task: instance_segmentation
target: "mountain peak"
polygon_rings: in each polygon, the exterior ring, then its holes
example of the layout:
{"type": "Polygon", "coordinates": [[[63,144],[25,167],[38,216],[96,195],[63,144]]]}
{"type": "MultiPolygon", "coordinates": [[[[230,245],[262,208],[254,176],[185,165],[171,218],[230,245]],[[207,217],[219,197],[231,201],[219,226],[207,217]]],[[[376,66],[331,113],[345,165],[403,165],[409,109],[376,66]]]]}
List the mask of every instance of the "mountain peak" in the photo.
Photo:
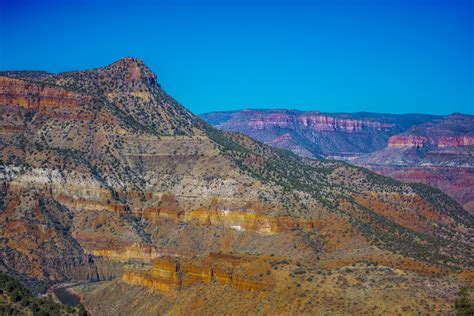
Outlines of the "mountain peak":
{"type": "Polygon", "coordinates": [[[112,73],[121,75],[125,74],[127,79],[133,81],[146,80],[153,85],[157,83],[156,79],[156,75],[147,67],[143,61],[137,58],[129,57],[125,57],[104,68],[112,73]]]}
{"type": "Polygon", "coordinates": [[[127,56],[120,59],[113,63],[112,64],[112,65],[117,64],[126,65],[133,64],[133,63],[145,66],[144,62],[140,59],[128,56],[127,56]]]}

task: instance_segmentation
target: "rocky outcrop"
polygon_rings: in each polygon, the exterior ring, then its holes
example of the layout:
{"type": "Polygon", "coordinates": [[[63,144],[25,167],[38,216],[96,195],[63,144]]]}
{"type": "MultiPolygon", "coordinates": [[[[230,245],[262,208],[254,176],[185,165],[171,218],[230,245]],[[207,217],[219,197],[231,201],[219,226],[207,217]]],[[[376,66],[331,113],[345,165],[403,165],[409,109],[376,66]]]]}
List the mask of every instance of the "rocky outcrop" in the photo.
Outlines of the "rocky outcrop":
{"type": "Polygon", "coordinates": [[[169,255],[169,252],[166,251],[153,246],[154,245],[139,243],[132,243],[131,245],[127,245],[123,247],[118,247],[114,249],[109,248],[101,249],[86,249],[86,252],[93,254],[95,257],[106,258],[109,260],[114,261],[127,262],[133,260],[138,260],[146,262],[150,262],[157,258],[165,255],[169,255]]]}
{"type": "Polygon", "coordinates": [[[393,136],[389,140],[388,147],[408,148],[413,147],[425,147],[429,145],[440,148],[470,146],[474,145],[474,132],[473,128],[474,122],[474,117],[469,115],[453,114],[423,124],[414,126],[403,133],[393,136]]]}
{"type": "Polygon", "coordinates": [[[278,217],[262,215],[253,210],[233,210],[229,209],[221,210],[211,210],[197,209],[184,216],[189,221],[197,221],[202,225],[222,225],[238,231],[243,231],[247,230],[265,234],[279,233],[289,231],[296,229],[308,230],[312,230],[322,226],[322,222],[315,220],[311,220],[297,219],[289,217],[279,216],[278,217]]]}
{"type": "Polygon", "coordinates": [[[282,216],[269,216],[258,214],[253,210],[234,210],[230,209],[218,210],[212,210],[200,209],[177,212],[177,210],[159,207],[130,208],[125,205],[99,201],[77,200],[70,200],[63,196],[60,201],[69,207],[75,210],[87,210],[110,211],[122,216],[128,214],[132,214],[138,218],[143,218],[151,223],[155,223],[164,218],[174,220],[177,222],[190,222],[205,226],[221,226],[230,228],[239,231],[249,231],[264,234],[272,234],[290,231],[295,229],[308,230],[313,230],[322,226],[322,222],[317,220],[308,220],[282,216]]]}
{"type": "Polygon", "coordinates": [[[282,143],[291,141],[292,140],[292,136],[288,133],[286,133],[282,135],[277,137],[272,140],[271,139],[271,144],[274,145],[282,144],[282,143]]]}
{"type": "Polygon", "coordinates": [[[110,211],[122,216],[128,214],[132,214],[138,218],[143,218],[151,223],[155,223],[164,218],[174,220],[177,222],[190,222],[204,226],[221,226],[230,228],[239,231],[249,231],[264,234],[272,234],[290,231],[295,229],[308,230],[313,230],[322,226],[322,222],[315,220],[308,220],[282,216],[269,216],[258,214],[253,210],[233,210],[229,209],[221,210],[211,210],[201,209],[177,212],[177,210],[158,207],[130,208],[125,205],[99,201],[77,200],[70,200],[63,196],[60,201],[69,207],[75,210],[87,210],[110,211]]]}
{"type": "Polygon", "coordinates": [[[124,72],[125,76],[126,76],[126,80],[131,81],[135,81],[146,80],[152,85],[156,85],[157,83],[155,74],[147,69],[142,60],[135,58],[130,57],[126,57],[121,59],[115,63],[106,68],[111,71],[116,71],[118,70],[124,72]]]}
{"type": "Polygon", "coordinates": [[[301,115],[297,117],[297,122],[315,131],[341,131],[349,133],[361,131],[367,129],[378,131],[387,131],[393,129],[395,126],[395,124],[384,123],[375,121],[367,120],[361,120],[349,119],[337,118],[329,116],[323,115],[301,115]]]}
{"type": "Polygon", "coordinates": [[[399,148],[413,148],[411,147],[422,148],[428,145],[433,145],[442,148],[447,147],[451,147],[470,146],[474,145],[474,136],[447,136],[433,137],[410,135],[397,135],[389,138],[388,147],[399,148]]]}
{"type": "Polygon", "coordinates": [[[90,101],[92,97],[86,96],[50,85],[38,83],[30,83],[26,81],[0,76],[0,106],[18,106],[30,110],[45,110],[59,108],[64,108],[68,109],[78,107],[86,102],[90,101]]]}
{"type": "Polygon", "coordinates": [[[429,139],[426,137],[420,136],[416,136],[408,135],[400,136],[396,135],[398,136],[393,136],[389,138],[388,145],[388,147],[400,148],[404,148],[405,147],[410,148],[414,147],[419,148],[425,147],[429,143],[429,139]]]}
{"type": "MultiPolygon", "coordinates": [[[[298,218],[286,216],[271,216],[263,214],[260,210],[249,208],[216,207],[212,208],[182,208],[179,204],[185,204],[186,196],[173,195],[168,192],[145,192],[113,190],[104,187],[96,181],[81,174],[70,173],[67,177],[63,177],[58,171],[48,171],[40,169],[33,169],[27,173],[19,174],[18,168],[11,167],[10,190],[16,191],[31,190],[44,190],[49,197],[54,199],[74,212],[105,211],[113,213],[121,217],[132,215],[152,223],[156,223],[162,219],[170,219],[177,222],[188,222],[205,226],[222,226],[238,231],[249,231],[264,234],[272,234],[286,232],[297,229],[308,231],[323,227],[322,221],[298,218]]],[[[134,247],[120,250],[128,252],[131,257],[134,250],[141,254],[143,249],[138,250],[134,247]]],[[[113,256],[112,252],[108,257],[113,256]]]]}
{"type": "MultiPolygon", "coordinates": [[[[317,112],[298,113],[298,114],[282,111],[279,113],[253,111],[253,115],[252,115],[247,123],[249,128],[257,130],[270,129],[275,127],[289,129],[297,129],[302,128],[311,130],[317,132],[330,132],[339,131],[349,133],[357,132],[368,129],[379,131],[387,131],[394,128],[395,124],[382,122],[373,120],[361,120],[346,118],[341,118],[327,115],[317,112]]],[[[232,123],[228,122],[227,126],[230,127],[232,123]]],[[[252,111],[247,110],[247,112],[252,112],[252,111]]]]}
{"type": "Polygon", "coordinates": [[[122,276],[122,281],[128,284],[141,286],[153,291],[158,291],[170,297],[174,298],[177,296],[179,288],[178,283],[173,281],[172,279],[154,277],[148,273],[140,271],[136,271],[126,270],[122,276]]]}
{"type": "Polygon", "coordinates": [[[209,256],[215,260],[214,264],[210,266],[205,266],[186,263],[180,263],[176,260],[163,258],[154,260],[152,268],[148,271],[133,269],[126,269],[123,274],[122,279],[125,283],[143,286],[152,290],[159,291],[168,296],[175,298],[182,287],[188,287],[197,284],[209,284],[214,281],[223,286],[229,286],[238,290],[245,291],[259,291],[268,288],[269,284],[263,281],[256,281],[246,277],[237,275],[232,270],[226,271],[219,269],[216,265],[222,264],[223,257],[216,256],[216,253],[209,256]]]}
{"type": "Polygon", "coordinates": [[[436,145],[439,147],[452,147],[469,146],[473,146],[474,144],[474,136],[444,136],[440,138],[436,141],[436,145]]]}

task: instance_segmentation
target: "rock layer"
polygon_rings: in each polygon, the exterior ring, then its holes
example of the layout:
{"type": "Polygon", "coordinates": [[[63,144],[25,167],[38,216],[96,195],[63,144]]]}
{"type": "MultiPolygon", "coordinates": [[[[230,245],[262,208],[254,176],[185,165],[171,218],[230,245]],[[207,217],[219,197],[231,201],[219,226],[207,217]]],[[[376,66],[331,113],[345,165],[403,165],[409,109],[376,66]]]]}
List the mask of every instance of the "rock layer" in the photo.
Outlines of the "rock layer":
{"type": "Polygon", "coordinates": [[[305,112],[290,110],[244,110],[233,112],[219,112],[203,114],[202,118],[214,126],[223,130],[241,132],[254,138],[277,147],[291,150],[298,154],[306,157],[351,156],[372,152],[385,146],[389,137],[405,130],[415,124],[420,124],[435,118],[435,116],[423,115],[385,115],[370,113],[338,114],[337,113],[305,112]]]}
{"type": "Polygon", "coordinates": [[[325,115],[321,113],[309,114],[301,114],[294,116],[288,113],[262,113],[257,113],[248,122],[248,127],[256,130],[269,129],[276,127],[281,128],[295,129],[298,126],[302,126],[311,130],[319,132],[324,131],[338,131],[350,133],[361,131],[365,129],[370,129],[380,131],[393,129],[396,124],[385,123],[369,120],[360,120],[341,118],[325,115]]]}
{"type": "MultiPolygon", "coordinates": [[[[228,260],[226,257],[218,254],[209,254],[212,259],[212,266],[205,266],[194,264],[184,263],[180,263],[171,259],[154,259],[152,268],[148,271],[126,270],[122,277],[123,281],[130,284],[144,286],[152,290],[157,290],[167,295],[175,298],[182,287],[188,287],[197,284],[209,284],[212,282],[217,282],[224,286],[229,286],[238,290],[245,291],[259,291],[267,288],[269,284],[263,281],[256,281],[236,274],[232,270],[226,271],[222,270],[214,266],[225,266],[226,264],[222,262],[228,260]]],[[[239,257],[230,258],[231,261],[239,261],[239,257]]]]}
{"type": "Polygon", "coordinates": [[[388,147],[404,148],[409,148],[416,147],[418,148],[425,147],[428,145],[433,145],[442,148],[447,147],[474,146],[474,136],[443,136],[435,138],[425,137],[427,136],[402,135],[398,135],[390,137],[388,143],[388,147]]]}
{"type": "MultiPolygon", "coordinates": [[[[158,298],[153,304],[168,304],[168,311],[187,312],[204,304],[194,300],[196,293],[213,293],[209,302],[218,314],[227,311],[219,301],[238,295],[242,304],[253,304],[256,295],[263,306],[271,307],[266,298],[298,305],[286,296],[290,291],[295,299],[313,291],[317,271],[331,270],[330,262],[365,262],[381,257],[400,263],[406,258],[419,263],[426,273],[454,267],[467,271],[472,265],[471,249],[474,218],[444,194],[419,185],[404,184],[373,174],[365,169],[334,161],[303,159],[284,151],[274,149],[239,133],[226,133],[216,130],[188,111],[165,93],[157,83],[155,75],[139,60],[127,58],[102,68],[54,75],[10,72],[0,74],[14,77],[15,85],[24,87],[23,95],[38,94],[39,100],[26,103],[27,97],[4,97],[0,109],[0,175],[0,269],[30,284],[38,286],[73,281],[115,279],[110,282],[90,285],[91,293],[107,284],[117,285],[120,291],[98,297],[118,299],[106,307],[119,306],[135,292],[135,303],[146,290],[158,298]],[[72,108],[68,98],[70,92],[80,95],[77,104],[72,108]],[[81,119],[85,112],[92,119],[81,119]]],[[[345,139],[355,140],[364,128],[363,124],[348,121],[335,127],[347,130],[345,139]]],[[[323,129],[331,123],[308,119],[305,124],[323,124],[315,127],[323,129]]],[[[420,287],[424,297],[432,297],[432,287],[420,287]]],[[[90,310],[101,311],[101,302],[96,300],[90,310]]],[[[449,276],[452,285],[464,282],[456,276],[449,276]]],[[[354,297],[363,292],[363,287],[354,287],[354,297]]],[[[2,91],[12,90],[8,79],[2,91]]],[[[415,276],[426,282],[426,274],[420,273],[415,276]]],[[[330,298],[322,303],[329,309],[337,304],[327,305],[330,298]]],[[[310,313],[318,310],[313,306],[305,310],[310,313]]]]}
{"type": "Polygon", "coordinates": [[[58,108],[75,108],[86,102],[90,102],[92,98],[71,91],[67,91],[63,89],[58,89],[57,87],[33,83],[29,83],[25,81],[6,77],[0,77],[0,106],[18,106],[30,110],[46,110],[58,108]]]}

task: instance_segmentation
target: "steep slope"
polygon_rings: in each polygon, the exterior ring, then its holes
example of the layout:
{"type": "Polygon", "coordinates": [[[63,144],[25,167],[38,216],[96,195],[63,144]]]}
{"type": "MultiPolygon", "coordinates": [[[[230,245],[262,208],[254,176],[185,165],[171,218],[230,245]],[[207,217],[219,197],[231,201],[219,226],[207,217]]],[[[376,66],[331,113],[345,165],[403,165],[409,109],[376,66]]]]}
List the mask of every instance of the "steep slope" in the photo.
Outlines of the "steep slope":
{"type": "Polygon", "coordinates": [[[400,134],[390,137],[386,148],[358,158],[353,162],[367,167],[378,173],[390,176],[398,180],[410,182],[420,182],[435,186],[451,196],[464,206],[466,210],[474,212],[474,116],[458,114],[453,114],[412,128],[400,134]]]}
{"type": "Polygon", "coordinates": [[[247,110],[224,112],[215,112],[203,114],[200,116],[210,124],[222,130],[227,131],[241,132],[253,138],[278,148],[288,149],[304,157],[350,157],[368,153],[384,148],[389,137],[405,130],[414,125],[421,124],[437,118],[433,115],[411,114],[400,115],[369,113],[362,112],[349,114],[339,113],[323,113],[315,111],[305,112],[281,109],[283,110],[247,110]]]}
{"type": "MultiPolygon", "coordinates": [[[[437,285],[448,294],[436,303],[428,287],[412,298],[421,311],[446,311],[460,283],[472,278],[472,235],[474,219],[455,202],[440,192],[424,186],[404,184],[340,162],[303,159],[287,151],[274,149],[241,134],[219,132],[192,114],[165,93],[157,83],[156,77],[139,59],[125,58],[109,66],[92,70],[60,74],[4,72],[0,78],[0,135],[2,186],[0,221],[0,268],[37,290],[54,283],[69,281],[100,280],[105,282],[77,288],[87,308],[100,314],[104,302],[126,313],[144,313],[136,303],[151,290],[156,301],[148,310],[164,313],[214,310],[224,312],[227,299],[236,298],[242,311],[297,312],[292,298],[307,296],[305,311],[363,312],[369,305],[341,304],[342,293],[335,294],[320,305],[312,305],[310,291],[319,286],[320,274],[336,273],[355,282],[350,292],[355,303],[364,286],[397,276],[412,289],[427,281],[427,275],[437,276],[437,285]],[[395,274],[387,276],[382,268],[373,269],[373,279],[362,278],[350,271],[340,274],[339,268],[353,264],[370,274],[370,264],[384,265],[395,274]],[[207,304],[193,299],[199,293],[206,293],[207,304]],[[434,305],[417,304],[427,299],[434,305]]],[[[401,312],[402,306],[388,304],[373,312],[401,312]]],[[[329,277],[326,297],[338,281],[329,277]]],[[[371,284],[369,294],[381,289],[371,284]]],[[[400,291],[395,290],[391,299],[396,299],[400,291]]]]}
{"type": "Polygon", "coordinates": [[[369,168],[378,173],[406,182],[421,182],[438,188],[452,197],[471,213],[474,209],[474,170],[472,166],[474,125],[472,116],[459,114],[442,117],[414,114],[399,115],[366,113],[340,114],[327,114],[316,112],[302,112],[290,110],[244,110],[231,112],[214,112],[201,115],[203,119],[217,128],[227,131],[241,132],[274,147],[287,149],[303,157],[322,157],[344,160],[369,168]]]}

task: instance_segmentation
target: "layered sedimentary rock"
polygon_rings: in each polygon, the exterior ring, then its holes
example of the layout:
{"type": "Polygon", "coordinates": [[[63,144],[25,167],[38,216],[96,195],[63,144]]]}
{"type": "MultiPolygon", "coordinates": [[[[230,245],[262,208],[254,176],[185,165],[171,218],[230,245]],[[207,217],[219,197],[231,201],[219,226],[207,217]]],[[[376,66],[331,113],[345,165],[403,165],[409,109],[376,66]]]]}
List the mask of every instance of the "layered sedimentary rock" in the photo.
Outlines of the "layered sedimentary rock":
{"type": "MultiPolygon", "coordinates": [[[[91,284],[88,292],[80,294],[91,310],[104,314],[97,298],[118,300],[106,307],[114,308],[128,301],[145,314],[135,303],[152,292],[157,313],[191,313],[205,305],[196,298],[203,293],[218,313],[227,311],[221,301],[235,296],[245,306],[260,302],[251,311],[275,313],[273,302],[294,303],[286,296],[301,297],[314,290],[317,271],[331,270],[333,261],[362,263],[382,257],[388,262],[403,262],[404,258],[423,263],[421,270],[447,271],[451,266],[466,272],[472,264],[470,254],[474,219],[456,203],[443,194],[423,186],[400,183],[374,174],[364,169],[333,161],[302,159],[285,151],[276,150],[239,133],[226,133],[216,130],[188,111],[164,92],[156,81],[156,77],[139,59],[126,58],[106,67],[57,75],[15,72],[0,73],[24,88],[23,95],[38,94],[39,101],[25,103],[28,97],[4,98],[0,107],[1,121],[0,269],[38,287],[65,282],[113,279],[99,284],[91,284]],[[72,92],[79,95],[79,102],[73,106],[58,97],[72,92]],[[46,88],[57,91],[54,98],[42,93],[46,88]],[[81,119],[87,113],[91,119],[81,119]]],[[[354,117],[343,123],[308,118],[302,124],[325,130],[332,124],[346,135],[359,136],[367,128],[354,117]]],[[[330,297],[323,304],[340,312],[353,313],[362,309],[329,305],[330,297]]],[[[449,275],[451,287],[443,283],[445,291],[466,281],[457,275],[449,275]]],[[[429,297],[431,287],[422,287],[423,298],[429,297]]],[[[416,270],[416,277],[426,281],[426,275],[416,270]]],[[[317,307],[308,305],[306,312],[317,312],[317,307]]],[[[2,91],[11,89],[8,79],[2,91]]],[[[392,267],[405,269],[405,263],[392,267]]],[[[386,127],[373,125],[368,130],[386,127]]],[[[354,295],[362,294],[355,286],[354,295]]]]}
{"type": "Polygon", "coordinates": [[[470,136],[448,136],[440,137],[436,143],[437,147],[450,147],[469,146],[473,146],[474,144],[474,135],[470,136]]]}
{"type": "MultiPolygon", "coordinates": [[[[218,255],[220,254],[210,254],[209,258],[204,258],[202,263],[180,263],[178,259],[169,258],[155,259],[151,269],[147,271],[132,269],[125,270],[122,279],[125,283],[144,286],[152,290],[157,290],[171,297],[176,297],[179,291],[184,287],[189,287],[198,284],[209,284],[216,282],[223,286],[228,286],[241,291],[257,291],[267,289],[270,282],[251,280],[252,275],[239,275],[235,273],[234,269],[228,267],[232,260],[238,263],[241,259],[237,257],[218,255]]],[[[263,264],[257,259],[255,263],[263,264]]]]}
{"type": "Polygon", "coordinates": [[[90,102],[93,97],[85,96],[75,92],[69,91],[45,84],[43,85],[35,83],[31,83],[21,80],[5,77],[0,77],[0,106],[18,106],[30,110],[45,110],[59,108],[75,108],[86,102],[90,102]]]}
{"type": "Polygon", "coordinates": [[[402,148],[406,147],[407,148],[417,147],[416,148],[424,147],[425,145],[429,144],[429,139],[427,138],[428,137],[407,135],[408,136],[394,136],[390,137],[388,143],[388,147],[402,148]]]}
{"type": "Polygon", "coordinates": [[[389,137],[405,130],[415,124],[420,124],[435,118],[435,116],[423,115],[386,115],[370,113],[357,113],[351,114],[311,112],[303,112],[291,110],[244,110],[233,112],[218,112],[203,114],[202,118],[219,129],[230,131],[238,131],[276,147],[290,150],[303,157],[346,157],[355,156],[381,149],[386,145],[389,137]]]}
{"type": "Polygon", "coordinates": [[[393,129],[395,124],[386,123],[369,120],[359,120],[335,117],[316,112],[317,113],[303,113],[296,115],[292,113],[282,111],[281,113],[255,113],[248,122],[248,127],[252,129],[270,129],[276,127],[282,128],[295,129],[297,125],[300,125],[311,130],[319,132],[324,131],[339,131],[351,133],[360,131],[364,129],[371,129],[380,131],[393,129]]]}
{"type": "Polygon", "coordinates": [[[446,147],[474,146],[474,136],[449,136],[433,137],[410,135],[397,135],[389,138],[388,147],[404,148],[419,147],[417,148],[424,147],[428,145],[433,145],[441,148],[446,147]]]}

